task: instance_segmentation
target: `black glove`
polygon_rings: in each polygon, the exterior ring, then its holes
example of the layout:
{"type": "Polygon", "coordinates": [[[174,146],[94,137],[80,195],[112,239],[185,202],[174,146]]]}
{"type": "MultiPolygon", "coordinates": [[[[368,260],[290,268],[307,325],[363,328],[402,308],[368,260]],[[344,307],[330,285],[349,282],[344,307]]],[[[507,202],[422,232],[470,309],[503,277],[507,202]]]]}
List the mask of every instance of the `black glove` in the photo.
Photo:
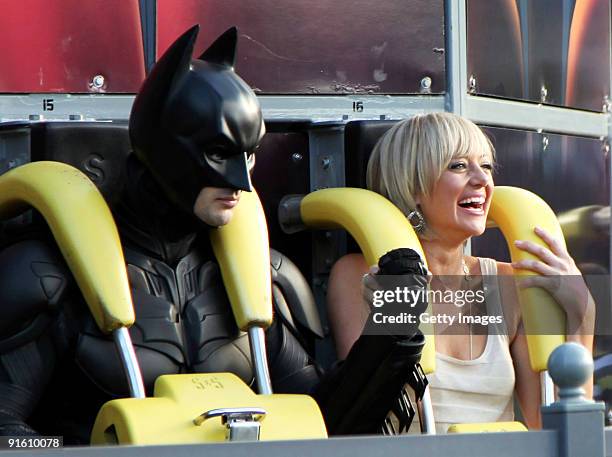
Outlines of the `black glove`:
{"type": "MultiPolygon", "coordinates": [[[[322,381],[313,395],[321,409],[330,435],[345,434],[368,434],[379,433],[387,415],[395,406],[405,384],[413,381],[424,343],[424,337],[418,330],[418,324],[400,335],[384,332],[375,335],[364,333],[354,344],[345,361],[338,364],[322,381]]],[[[405,275],[403,279],[405,286],[425,287],[427,280],[427,273],[417,253],[410,249],[399,249],[383,255],[379,262],[380,274],[398,274],[405,275]]],[[[420,303],[416,308],[418,313],[422,307],[420,303]]]]}

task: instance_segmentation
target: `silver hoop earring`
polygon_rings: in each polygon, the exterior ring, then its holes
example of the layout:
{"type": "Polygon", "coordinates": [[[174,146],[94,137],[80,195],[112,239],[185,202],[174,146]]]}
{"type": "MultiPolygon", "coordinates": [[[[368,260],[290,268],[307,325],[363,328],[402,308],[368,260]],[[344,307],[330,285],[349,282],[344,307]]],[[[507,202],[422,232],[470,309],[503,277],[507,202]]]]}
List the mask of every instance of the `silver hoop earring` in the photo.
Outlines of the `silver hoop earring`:
{"type": "Polygon", "coordinates": [[[415,232],[419,233],[423,233],[426,225],[425,220],[421,212],[417,208],[407,215],[407,218],[410,223],[415,231],[415,232]]]}

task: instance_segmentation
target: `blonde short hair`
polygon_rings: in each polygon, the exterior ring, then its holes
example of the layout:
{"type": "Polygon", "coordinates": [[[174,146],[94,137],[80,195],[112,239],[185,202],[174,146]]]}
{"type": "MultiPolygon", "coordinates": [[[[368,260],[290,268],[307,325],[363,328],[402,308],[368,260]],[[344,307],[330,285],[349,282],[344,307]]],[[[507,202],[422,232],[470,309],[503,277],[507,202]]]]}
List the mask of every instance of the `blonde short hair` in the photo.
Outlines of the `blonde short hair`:
{"type": "Polygon", "coordinates": [[[466,119],[451,113],[431,113],[412,117],[397,123],[379,139],[374,148],[367,167],[367,187],[389,199],[406,215],[417,208],[415,197],[430,195],[436,183],[453,158],[466,157],[477,150],[494,162],[494,149],[490,141],[478,126],[466,119]]]}

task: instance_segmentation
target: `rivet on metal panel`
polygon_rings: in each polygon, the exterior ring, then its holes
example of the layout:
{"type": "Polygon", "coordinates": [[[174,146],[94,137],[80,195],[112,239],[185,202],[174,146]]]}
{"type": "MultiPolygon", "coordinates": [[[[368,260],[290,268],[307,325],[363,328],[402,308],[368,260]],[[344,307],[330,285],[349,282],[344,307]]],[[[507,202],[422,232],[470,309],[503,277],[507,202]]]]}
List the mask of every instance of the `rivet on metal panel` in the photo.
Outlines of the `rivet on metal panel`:
{"type": "Polygon", "coordinates": [[[32,121],[41,120],[43,119],[43,116],[38,114],[32,114],[28,116],[28,119],[32,121]]]}
{"type": "Polygon", "coordinates": [[[298,163],[296,162],[300,162],[303,158],[302,154],[298,153],[293,153],[291,157],[292,161],[298,163]]]}
{"type": "Polygon", "coordinates": [[[542,144],[543,150],[544,152],[547,148],[549,143],[549,140],[547,136],[545,134],[542,138],[542,144]]]}
{"type": "Polygon", "coordinates": [[[468,89],[469,93],[475,93],[477,88],[477,81],[474,75],[470,75],[468,82],[468,89]]]}
{"type": "Polygon", "coordinates": [[[541,86],[540,95],[540,99],[542,103],[546,102],[547,97],[548,93],[547,89],[545,85],[543,85],[541,86]]]}
{"type": "Polygon", "coordinates": [[[91,90],[96,92],[101,91],[105,88],[106,81],[104,76],[102,75],[95,75],[92,79],[89,85],[90,89],[91,90]]]}
{"type": "Polygon", "coordinates": [[[331,158],[326,156],[321,161],[321,165],[323,169],[329,169],[330,166],[332,161],[331,158]]]}
{"type": "Polygon", "coordinates": [[[83,120],[84,118],[85,117],[81,114],[72,114],[70,115],[69,116],[69,120],[75,121],[79,120],[83,120]]]}
{"type": "Polygon", "coordinates": [[[611,101],[609,96],[607,95],[605,95],[603,99],[603,105],[602,109],[603,113],[608,113],[612,111],[612,101],[611,101]]]}
{"type": "Polygon", "coordinates": [[[431,77],[427,76],[426,76],[422,78],[420,82],[420,86],[421,92],[423,92],[427,93],[431,92],[432,81],[431,77]]]}

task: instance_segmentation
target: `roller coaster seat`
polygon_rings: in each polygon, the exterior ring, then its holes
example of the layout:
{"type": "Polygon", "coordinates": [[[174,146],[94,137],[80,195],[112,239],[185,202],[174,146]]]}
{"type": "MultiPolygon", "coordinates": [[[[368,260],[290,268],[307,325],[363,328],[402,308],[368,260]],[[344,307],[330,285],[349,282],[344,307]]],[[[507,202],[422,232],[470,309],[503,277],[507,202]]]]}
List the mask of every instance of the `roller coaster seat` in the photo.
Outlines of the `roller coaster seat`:
{"type": "Polygon", "coordinates": [[[118,198],[124,179],[125,162],[132,151],[128,134],[128,125],[126,121],[37,121],[35,122],[19,122],[3,124],[0,128],[0,142],[10,148],[6,163],[0,162],[0,172],[29,161],[40,161],[45,160],[63,162],[78,168],[94,182],[111,208],[118,198]]]}
{"type": "MultiPolygon", "coordinates": [[[[131,153],[127,122],[103,122],[77,121],[75,122],[24,122],[5,125],[0,128],[0,143],[5,143],[10,154],[15,154],[16,158],[0,164],[4,171],[27,162],[52,160],[67,163],[77,168],[87,175],[98,187],[112,209],[120,197],[125,180],[125,164],[131,153]]],[[[273,291],[277,304],[277,315],[291,334],[297,337],[301,336],[300,342],[312,351],[310,344],[315,336],[322,336],[321,324],[309,286],[295,265],[288,258],[273,250],[270,256],[274,286],[273,291]]],[[[271,371],[274,376],[275,364],[282,367],[282,356],[277,359],[271,354],[271,371]]],[[[279,335],[274,338],[285,338],[289,335],[279,335]]]]}
{"type": "MultiPolygon", "coordinates": [[[[366,174],[368,162],[373,149],[380,137],[398,121],[392,121],[383,120],[379,121],[353,121],[346,124],[345,131],[345,178],[347,187],[355,187],[366,188],[366,174]]],[[[449,429],[449,433],[509,431],[521,431],[526,430],[523,424],[516,422],[510,423],[456,424],[449,429]]],[[[349,251],[355,251],[358,247],[349,245],[349,251]]]]}
{"type": "Polygon", "coordinates": [[[389,129],[398,122],[396,121],[388,121],[353,121],[346,124],[345,129],[345,179],[347,187],[353,187],[366,188],[366,174],[367,166],[371,153],[379,138],[389,129]]]}

